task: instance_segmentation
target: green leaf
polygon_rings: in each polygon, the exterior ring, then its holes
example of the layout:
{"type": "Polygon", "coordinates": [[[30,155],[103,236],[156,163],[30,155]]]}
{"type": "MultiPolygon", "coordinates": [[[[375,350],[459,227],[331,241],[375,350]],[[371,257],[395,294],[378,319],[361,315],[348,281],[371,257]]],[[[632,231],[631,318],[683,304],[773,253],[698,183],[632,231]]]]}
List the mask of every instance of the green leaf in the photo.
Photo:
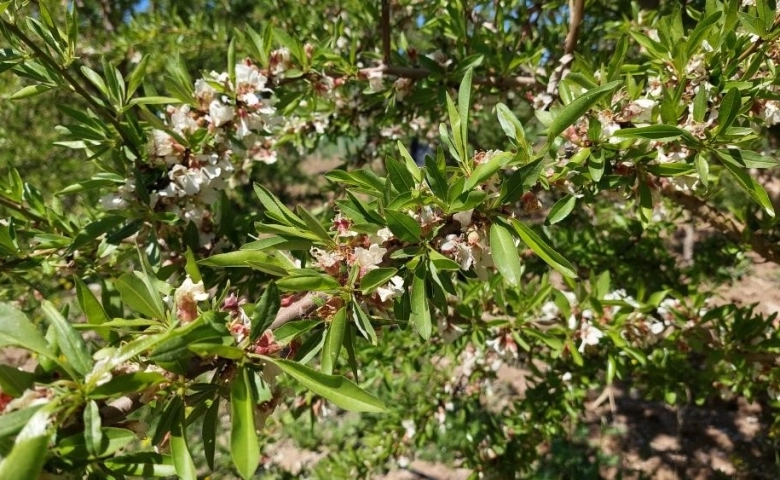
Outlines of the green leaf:
{"type": "Polygon", "coordinates": [[[385,214],[388,226],[391,231],[399,240],[411,243],[419,242],[423,231],[417,221],[412,218],[408,215],[402,212],[386,209],[385,214]]]}
{"type": "Polygon", "coordinates": [[[97,399],[118,396],[124,394],[130,394],[143,391],[155,385],[168,381],[166,377],[159,373],[153,372],[134,372],[132,373],[115,376],[109,381],[97,387],[88,394],[89,398],[97,399]]]}
{"type": "Polygon", "coordinates": [[[704,187],[707,188],[708,186],[709,170],[709,165],[707,161],[702,154],[697,154],[694,160],[694,162],[699,179],[704,187]]]}
{"type": "MultiPolygon", "coordinates": [[[[99,456],[104,456],[109,455],[121,449],[137,438],[134,432],[127,429],[108,427],[102,427],[101,432],[102,440],[100,444],[100,449],[99,456]]],[[[84,433],[79,433],[68,437],[58,439],[55,449],[59,456],[73,460],[85,460],[92,457],[87,446],[84,433]]]]}
{"type": "Polygon", "coordinates": [[[202,281],[202,277],[197,265],[197,261],[191,249],[188,246],[185,254],[186,262],[185,266],[185,270],[187,274],[191,279],[195,283],[199,283],[202,281]]]}
{"type": "Polygon", "coordinates": [[[473,68],[469,68],[466,72],[462,80],[459,88],[458,103],[458,111],[462,127],[462,138],[465,146],[467,143],[467,131],[471,91],[473,75],[473,68]]]}
{"type": "Polygon", "coordinates": [[[24,371],[9,365],[0,364],[0,388],[2,392],[13,397],[17,398],[23,395],[24,391],[32,387],[35,380],[35,375],[29,372],[24,371]]]}
{"type": "Polygon", "coordinates": [[[108,97],[109,92],[104,81],[98,73],[86,66],[82,66],[81,70],[84,75],[104,96],[108,97]]]}
{"type": "Polygon", "coordinates": [[[543,168],[543,159],[541,158],[519,168],[507,179],[503,183],[501,189],[501,197],[500,201],[502,204],[515,202],[536,183],[543,168]]]}
{"type": "Polygon", "coordinates": [[[169,439],[170,443],[171,454],[178,479],[197,480],[197,471],[187,442],[186,433],[186,421],[184,415],[184,408],[176,410],[179,417],[174,421],[169,439]]]}
{"type": "Polygon", "coordinates": [[[558,200],[551,209],[546,219],[546,223],[549,225],[555,224],[566,218],[573,210],[576,204],[577,197],[571,195],[567,195],[558,200]]]}
{"type": "Polygon", "coordinates": [[[570,278],[577,278],[577,275],[570,263],[561,255],[553,249],[529,227],[515,219],[510,219],[511,224],[520,237],[538,256],[564,276],[570,278]]]}
{"type": "Polygon", "coordinates": [[[93,361],[89,353],[86,345],[83,339],[73,327],[49,301],[44,300],[42,304],[43,311],[55,333],[58,347],[68,362],[79,375],[84,376],[90,373],[93,367],[93,361]]]}
{"type": "Polygon", "coordinates": [[[326,274],[321,273],[315,270],[303,269],[301,270],[293,271],[292,276],[282,278],[276,282],[280,290],[289,291],[315,291],[336,290],[342,287],[340,283],[334,278],[326,274]]]}
{"type": "Polygon", "coordinates": [[[726,155],[718,155],[722,163],[731,174],[742,189],[771,217],[775,216],[774,208],[764,187],[754,179],[732,158],[726,155]]]}
{"type": "Polygon", "coordinates": [[[302,205],[298,205],[297,208],[298,213],[302,218],[306,224],[309,230],[327,244],[334,244],[333,240],[328,232],[316,218],[307,210],[302,205]]]}
{"type": "Polygon", "coordinates": [[[387,169],[388,176],[393,186],[397,189],[399,193],[409,192],[415,188],[415,182],[413,176],[401,162],[395,160],[388,155],[385,160],[386,169],[387,169]]]}
{"type": "Polygon", "coordinates": [[[410,320],[417,330],[423,339],[428,340],[432,332],[432,324],[431,315],[426,292],[426,270],[424,262],[420,262],[414,272],[411,293],[411,311],[410,320]]]}
{"type": "Polygon", "coordinates": [[[756,152],[746,150],[742,150],[734,148],[728,149],[720,149],[715,151],[718,157],[722,158],[726,157],[726,160],[744,167],[747,168],[772,168],[780,166],[780,161],[774,158],[762,155],[756,152]]]}
{"type": "Polygon", "coordinates": [[[327,329],[325,340],[321,356],[321,370],[326,374],[331,375],[337,362],[341,348],[343,344],[346,327],[346,307],[342,307],[334,316],[327,329]]]}
{"type": "Polygon", "coordinates": [[[297,216],[267,189],[259,184],[254,184],[255,193],[266,210],[266,215],[290,227],[295,227],[306,230],[306,223],[297,216]]]}
{"type": "Polygon", "coordinates": [[[352,305],[355,323],[363,336],[373,345],[377,345],[378,340],[374,329],[368,316],[357,303],[353,301],[352,305]]]}
{"type": "Polygon", "coordinates": [[[369,294],[381,286],[385,284],[397,273],[397,269],[393,268],[378,268],[371,270],[364,275],[360,281],[360,288],[364,294],[369,294]]]}
{"type": "Polygon", "coordinates": [[[0,415],[0,439],[6,439],[17,434],[28,422],[30,419],[43,405],[37,405],[13,411],[0,415]]]}
{"type": "Polygon", "coordinates": [[[27,425],[23,430],[10,452],[0,464],[0,479],[38,479],[48,456],[48,446],[50,435],[45,431],[45,427],[39,430],[34,423],[46,425],[48,415],[38,412],[32,416],[27,425]],[[24,435],[26,431],[29,435],[24,435]]]}
{"type": "Polygon", "coordinates": [[[94,400],[90,400],[85,407],[83,416],[84,426],[84,436],[87,451],[91,457],[96,457],[102,452],[103,448],[102,444],[103,440],[101,425],[101,419],[99,409],[97,404],[94,400]]]}
{"type": "Polygon", "coordinates": [[[150,289],[149,284],[136,276],[131,274],[124,274],[114,282],[116,288],[119,292],[124,303],[134,310],[149,317],[161,320],[165,320],[165,313],[162,301],[157,291],[150,289]]]}
{"type": "Polygon", "coordinates": [[[46,92],[55,87],[51,85],[38,84],[36,85],[29,85],[21,89],[13,94],[8,98],[11,100],[17,100],[29,98],[46,92]]]}
{"type": "Polygon", "coordinates": [[[733,86],[724,96],[719,106],[717,122],[718,120],[717,133],[723,132],[731,126],[738,116],[741,105],[741,95],[739,89],[733,86]]]}
{"type": "Polygon", "coordinates": [[[508,283],[515,286],[519,285],[522,274],[522,268],[514,238],[508,230],[497,223],[493,223],[490,228],[490,246],[495,265],[499,271],[508,283]]]}
{"type": "Polygon", "coordinates": [[[401,140],[398,140],[397,143],[398,148],[401,155],[404,160],[405,165],[408,172],[412,177],[416,183],[422,182],[422,173],[420,169],[417,165],[412,157],[401,140]]]}
{"type": "Polygon", "coordinates": [[[245,367],[239,369],[232,383],[230,392],[232,425],[230,439],[231,455],[233,462],[242,478],[247,479],[252,478],[260,462],[260,449],[255,427],[255,404],[249,379],[250,372],[245,367]]]}
{"type": "Polygon", "coordinates": [[[240,250],[238,251],[230,252],[214,255],[205,259],[199,260],[199,264],[211,267],[236,268],[245,267],[250,268],[255,264],[270,264],[275,265],[279,262],[271,255],[262,251],[256,250],[240,250]]]}
{"type": "Polygon", "coordinates": [[[262,335],[265,330],[274,320],[280,308],[281,303],[279,291],[275,283],[271,281],[267,286],[256,305],[251,317],[251,321],[250,342],[253,342],[262,335]]]}
{"type": "Polygon", "coordinates": [[[668,125],[652,125],[644,127],[620,129],[613,134],[614,137],[633,138],[638,138],[662,141],[663,140],[673,140],[681,137],[692,138],[689,132],[677,127],[668,125]]]}
{"type": "MultiPolygon", "coordinates": [[[[507,137],[514,141],[514,142],[521,150],[527,154],[528,146],[523,126],[511,110],[504,103],[498,103],[496,106],[497,116],[500,124],[507,137]]],[[[526,162],[527,158],[522,160],[526,162]]]]}
{"type": "Polygon", "coordinates": [[[105,460],[105,464],[113,473],[146,478],[153,477],[171,477],[176,475],[176,470],[173,464],[173,460],[170,455],[163,455],[151,452],[140,452],[127,455],[115,457],[105,460]]]}
{"type": "Polygon", "coordinates": [[[430,156],[426,156],[425,161],[426,168],[425,169],[426,180],[432,191],[439,199],[445,200],[447,197],[447,192],[448,186],[446,176],[446,165],[443,150],[440,145],[437,149],[436,158],[430,156]]]}
{"type": "Polygon", "coordinates": [[[594,105],[624,82],[616,80],[586,92],[559,111],[553,120],[548,133],[548,138],[551,139],[556,137],[573,124],[589,110],[594,105]]]}
{"type": "Polygon", "coordinates": [[[204,448],[204,454],[210,470],[214,471],[214,460],[216,448],[216,440],[217,430],[219,426],[219,412],[220,396],[216,395],[205,413],[202,426],[202,436],[204,448]]]}
{"type": "Polygon", "coordinates": [[[467,179],[464,187],[464,191],[470,191],[476,186],[484,182],[513,159],[513,154],[510,152],[501,152],[494,155],[488,162],[478,165],[467,179]]]}
{"type": "Polygon", "coordinates": [[[53,355],[44,337],[26,316],[24,313],[9,305],[4,303],[0,303],[0,347],[13,346],[21,347],[31,351],[51,358],[53,355]]]}
{"type": "Polygon", "coordinates": [[[292,361],[264,357],[265,360],[276,365],[284,372],[313,392],[332,402],[336,405],[346,410],[364,412],[373,412],[382,413],[386,412],[386,407],[380,400],[365,391],[343,376],[326,375],[311,368],[292,361]]]}
{"type": "Polygon", "coordinates": [[[640,221],[645,228],[652,220],[653,208],[654,210],[652,195],[649,187],[645,178],[638,176],[637,179],[637,189],[639,196],[639,207],[638,212],[640,221]]]}
{"type": "Polygon", "coordinates": [[[694,54],[701,46],[702,40],[706,38],[706,35],[711,27],[719,20],[723,13],[720,11],[716,11],[699,21],[694,29],[689,35],[686,43],[687,47],[687,53],[689,56],[694,54]]]}
{"type": "MultiPolygon", "coordinates": [[[[76,285],[76,290],[78,302],[82,311],[85,315],[89,324],[94,325],[100,325],[110,320],[108,316],[100,303],[92,292],[80,278],[75,277],[74,282],[76,285]]],[[[94,328],[94,331],[108,341],[111,331],[107,328],[94,328]]]]}
{"type": "Polygon", "coordinates": [[[288,345],[290,342],[304,333],[323,323],[323,320],[302,320],[300,321],[295,321],[287,323],[274,331],[274,338],[277,343],[281,345],[288,345]]]}

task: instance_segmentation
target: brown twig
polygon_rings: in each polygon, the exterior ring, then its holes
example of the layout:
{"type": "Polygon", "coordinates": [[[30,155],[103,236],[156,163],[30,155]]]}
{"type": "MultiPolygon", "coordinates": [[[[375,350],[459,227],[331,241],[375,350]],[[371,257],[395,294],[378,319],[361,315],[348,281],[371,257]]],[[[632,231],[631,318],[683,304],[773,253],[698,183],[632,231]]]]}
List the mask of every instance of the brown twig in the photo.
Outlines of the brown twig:
{"type": "Polygon", "coordinates": [[[387,65],[390,63],[391,48],[390,39],[390,4],[389,0],[382,0],[381,5],[381,13],[380,26],[382,46],[383,63],[387,65]]]}
{"type": "MultiPolygon", "coordinates": [[[[398,78],[406,78],[414,80],[421,80],[430,76],[432,72],[425,68],[388,65],[380,65],[373,67],[368,67],[360,69],[356,75],[347,74],[339,72],[325,72],[325,76],[332,78],[343,78],[353,76],[360,78],[368,78],[369,74],[375,72],[379,72],[385,75],[398,78]]],[[[475,77],[472,82],[473,84],[491,86],[503,88],[522,87],[526,87],[534,85],[538,83],[537,79],[533,77],[521,76],[502,76],[488,75],[475,77]]],[[[301,79],[314,80],[321,78],[322,74],[314,72],[311,72],[300,77],[279,79],[276,84],[281,85],[298,81],[301,79]]],[[[460,81],[459,79],[447,79],[447,85],[458,87],[460,81]]],[[[272,75],[266,71],[263,73],[270,78],[272,75]]]]}
{"type": "Polygon", "coordinates": [[[559,64],[553,72],[548,83],[547,89],[547,93],[551,95],[557,95],[558,84],[573,61],[574,57],[573,54],[575,50],[580,29],[584,16],[584,0],[569,0],[569,11],[570,15],[569,28],[565,41],[563,54],[559,61],[559,64]]]}
{"type": "Polygon", "coordinates": [[[310,292],[289,306],[281,308],[277,314],[269,329],[273,330],[277,329],[283,325],[292,321],[297,320],[309,314],[321,305],[329,296],[321,292],[310,292]]]}
{"type": "MultiPolygon", "coordinates": [[[[751,45],[738,57],[737,61],[741,62],[757,51],[757,49],[766,41],[762,38],[758,38],[755,42],[751,43],[751,45]]],[[[778,15],[773,23],[772,30],[780,28],[780,15],[778,15]]]]}
{"type": "Polygon", "coordinates": [[[662,194],[703,220],[708,224],[725,235],[731,240],[737,243],[747,242],[753,250],[765,259],[780,265],[780,245],[760,233],[751,231],[744,225],[728,213],[723,212],[710,205],[705,201],[694,196],[677,190],[672,186],[667,186],[661,189],[662,194]]]}

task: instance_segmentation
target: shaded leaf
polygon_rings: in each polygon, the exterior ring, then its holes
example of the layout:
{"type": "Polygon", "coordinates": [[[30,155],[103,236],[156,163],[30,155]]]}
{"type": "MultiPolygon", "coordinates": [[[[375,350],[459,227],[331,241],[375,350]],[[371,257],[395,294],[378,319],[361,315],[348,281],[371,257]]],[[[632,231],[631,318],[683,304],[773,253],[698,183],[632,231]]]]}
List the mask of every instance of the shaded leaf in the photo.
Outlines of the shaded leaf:
{"type": "Polygon", "coordinates": [[[345,410],[367,412],[376,412],[381,413],[386,411],[385,405],[378,399],[371,395],[343,376],[326,375],[311,368],[292,361],[263,357],[268,361],[275,364],[284,372],[292,377],[313,392],[332,402],[345,410]]]}
{"type": "Polygon", "coordinates": [[[551,247],[529,227],[515,219],[509,219],[512,225],[519,236],[537,255],[563,275],[570,278],[577,278],[577,275],[570,263],[561,255],[551,247]]]}

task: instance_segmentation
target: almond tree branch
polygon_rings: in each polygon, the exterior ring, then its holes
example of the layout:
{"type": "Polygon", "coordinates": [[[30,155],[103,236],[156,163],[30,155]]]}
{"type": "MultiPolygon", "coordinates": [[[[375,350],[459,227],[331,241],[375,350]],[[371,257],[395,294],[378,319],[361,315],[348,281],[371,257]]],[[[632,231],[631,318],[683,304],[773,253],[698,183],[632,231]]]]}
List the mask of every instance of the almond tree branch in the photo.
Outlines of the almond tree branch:
{"type": "Polygon", "coordinates": [[[389,0],[382,0],[381,5],[381,20],[380,26],[382,46],[383,64],[389,64],[391,52],[390,33],[390,4],[389,0]]]}
{"type": "Polygon", "coordinates": [[[575,50],[580,29],[584,16],[584,6],[585,0],[569,0],[569,11],[570,17],[569,26],[569,30],[565,40],[563,56],[559,59],[559,64],[553,72],[548,83],[547,89],[547,93],[551,95],[557,95],[558,84],[571,64],[574,58],[573,54],[575,50]]]}
{"type": "Polygon", "coordinates": [[[703,200],[691,195],[677,190],[671,186],[661,188],[661,193],[665,196],[700,218],[731,240],[737,243],[747,242],[755,252],[762,256],[766,260],[780,265],[780,244],[774,242],[763,234],[751,231],[744,225],[728,213],[720,211],[703,200]]]}
{"type": "MultiPolygon", "coordinates": [[[[310,292],[292,304],[279,310],[274,321],[269,328],[274,330],[289,322],[300,319],[318,308],[330,296],[321,292],[310,292]]],[[[131,413],[139,409],[144,405],[141,394],[130,394],[115,399],[105,404],[100,410],[103,425],[114,425],[121,422],[131,413]]],[[[193,378],[214,368],[215,364],[207,359],[196,359],[199,360],[191,365],[186,375],[187,378],[193,378]]]]}
{"type": "Polygon", "coordinates": [[[281,308],[269,328],[271,330],[277,329],[283,325],[292,321],[297,320],[307,315],[319,307],[325,301],[329,298],[329,295],[321,292],[310,292],[289,306],[281,308]]]}
{"type": "MultiPolygon", "coordinates": [[[[343,78],[347,77],[368,78],[370,73],[379,72],[385,75],[398,78],[406,78],[414,80],[423,80],[434,73],[425,68],[388,65],[373,66],[359,69],[356,75],[339,72],[325,72],[325,76],[332,78],[343,78]]],[[[528,76],[502,76],[488,75],[475,77],[472,82],[473,84],[491,86],[502,88],[512,88],[532,86],[538,84],[537,78],[528,76]]],[[[302,79],[313,80],[320,78],[324,75],[316,72],[310,72],[299,77],[278,80],[277,84],[281,85],[298,81],[302,79]]],[[[459,86],[460,79],[448,79],[447,84],[455,87],[459,86]]],[[[263,74],[270,78],[274,77],[267,70],[263,74]]]]}

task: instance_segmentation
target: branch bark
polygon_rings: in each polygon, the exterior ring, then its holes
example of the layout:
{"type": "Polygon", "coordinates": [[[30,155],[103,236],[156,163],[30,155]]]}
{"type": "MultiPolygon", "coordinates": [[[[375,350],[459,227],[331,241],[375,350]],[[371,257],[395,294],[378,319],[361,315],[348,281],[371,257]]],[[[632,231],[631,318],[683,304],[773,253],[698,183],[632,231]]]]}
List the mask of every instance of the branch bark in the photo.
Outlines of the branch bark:
{"type": "MultiPolygon", "coordinates": [[[[430,76],[432,72],[426,68],[389,65],[378,65],[380,66],[361,68],[356,75],[357,78],[367,78],[371,72],[380,72],[384,75],[399,78],[406,78],[414,80],[421,80],[430,76]]],[[[473,84],[491,86],[502,88],[512,88],[532,86],[538,84],[537,78],[528,76],[502,76],[488,75],[475,77],[472,82],[473,84]]],[[[315,80],[322,75],[318,73],[310,73],[300,77],[279,80],[277,84],[283,84],[290,83],[304,79],[315,80]]],[[[339,72],[326,72],[325,75],[332,78],[340,78],[356,76],[339,72]]],[[[452,79],[447,81],[448,85],[456,87],[459,85],[460,79],[452,79]]],[[[272,77],[269,71],[262,72],[268,77],[272,77]]]]}
{"type": "Polygon", "coordinates": [[[565,41],[563,54],[559,61],[559,64],[553,72],[548,83],[547,89],[547,93],[551,95],[557,95],[558,85],[563,76],[570,66],[574,58],[573,54],[576,48],[577,40],[584,16],[584,6],[585,0],[569,0],[569,11],[570,15],[569,28],[565,41]]]}
{"type": "Polygon", "coordinates": [[[382,0],[381,5],[381,22],[380,26],[382,45],[383,63],[387,65],[390,63],[391,48],[390,37],[390,4],[389,0],[382,0]]]}
{"type": "Polygon", "coordinates": [[[737,243],[747,242],[753,250],[766,260],[780,265],[780,245],[760,233],[751,231],[744,225],[728,213],[720,211],[703,200],[689,194],[677,190],[671,186],[666,186],[661,189],[662,194],[704,221],[711,226],[725,235],[731,240],[737,243]]]}

